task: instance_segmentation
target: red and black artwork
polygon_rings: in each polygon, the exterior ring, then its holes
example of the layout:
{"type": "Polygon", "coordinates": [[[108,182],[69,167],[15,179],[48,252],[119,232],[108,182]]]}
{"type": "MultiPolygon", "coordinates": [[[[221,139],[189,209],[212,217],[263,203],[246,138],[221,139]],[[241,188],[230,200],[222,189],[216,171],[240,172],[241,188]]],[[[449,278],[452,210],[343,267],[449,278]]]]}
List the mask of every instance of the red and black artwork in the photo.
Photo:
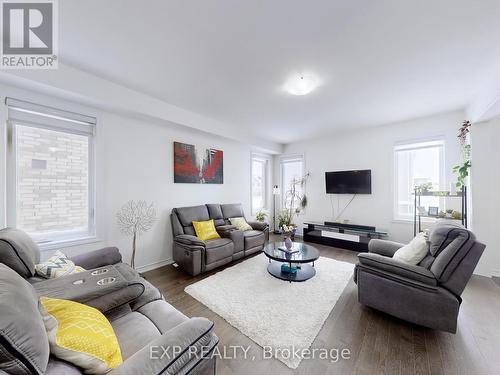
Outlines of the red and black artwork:
{"type": "Polygon", "coordinates": [[[223,184],[223,151],[210,148],[199,147],[184,143],[174,142],[174,183],[191,183],[214,184],[223,184]]]}

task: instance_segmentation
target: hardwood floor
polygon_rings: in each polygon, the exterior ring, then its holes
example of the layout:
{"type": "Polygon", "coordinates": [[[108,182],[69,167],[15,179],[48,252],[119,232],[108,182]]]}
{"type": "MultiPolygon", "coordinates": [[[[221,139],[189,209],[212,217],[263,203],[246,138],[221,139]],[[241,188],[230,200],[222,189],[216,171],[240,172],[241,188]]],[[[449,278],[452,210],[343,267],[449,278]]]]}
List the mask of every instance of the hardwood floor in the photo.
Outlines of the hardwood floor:
{"type": "MultiPolygon", "coordinates": [[[[275,375],[288,374],[433,374],[500,374],[500,289],[491,279],[479,276],[473,276],[462,296],[463,300],[460,312],[457,335],[439,332],[410,324],[359,304],[356,286],[351,279],[315,340],[311,348],[349,348],[351,355],[350,359],[334,361],[320,359],[303,360],[297,370],[292,370],[276,359],[263,359],[263,349],[202,304],[183,291],[185,287],[223,269],[194,277],[188,275],[178,268],[169,265],[144,274],[148,280],[162,290],[167,301],[188,316],[202,316],[214,321],[216,333],[220,339],[219,348],[237,345],[250,346],[249,359],[242,359],[243,353],[239,352],[239,358],[217,360],[217,374],[271,374],[275,375]]],[[[323,256],[352,263],[356,262],[357,257],[355,252],[315,244],[323,256]]]]}

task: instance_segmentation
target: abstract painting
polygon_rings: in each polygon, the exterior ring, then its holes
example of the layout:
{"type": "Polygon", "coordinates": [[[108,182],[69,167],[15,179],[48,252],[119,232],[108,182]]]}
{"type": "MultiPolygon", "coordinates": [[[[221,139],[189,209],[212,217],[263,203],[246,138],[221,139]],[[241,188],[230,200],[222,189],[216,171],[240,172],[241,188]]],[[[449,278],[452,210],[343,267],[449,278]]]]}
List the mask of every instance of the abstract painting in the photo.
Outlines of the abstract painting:
{"type": "Polygon", "coordinates": [[[174,183],[191,183],[214,184],[223,184],[223,151],[210,148],[192,145],[178,142],[174,142],[174,183]]]}

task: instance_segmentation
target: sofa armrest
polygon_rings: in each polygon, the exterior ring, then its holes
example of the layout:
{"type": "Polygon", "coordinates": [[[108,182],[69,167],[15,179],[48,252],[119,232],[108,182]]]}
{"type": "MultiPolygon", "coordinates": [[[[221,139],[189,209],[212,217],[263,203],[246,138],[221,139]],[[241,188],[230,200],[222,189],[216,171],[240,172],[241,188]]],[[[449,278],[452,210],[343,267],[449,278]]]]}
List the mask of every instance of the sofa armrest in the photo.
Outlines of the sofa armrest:
{"type": "Polygon", "coordinates": [[[84,253],[70,258],[76,265],[82,267],[87,270],[97,268],[104,266],[115,264],[122,262],[122,257],[117,247],[107,247],[101,249],[90,252],[84,253]]]}
{"type": "Polygon", "coordinates": [[[370,253],[374,253],[382,255],[388,257],[392,257],[397,250],[404,246],[404,244],[396,242],[385,240],[376,239],[372,239],[368,244],[368,250],[370,253]]]}
{"type": "Polygon", "coordinates": [[[248,222],[248,223],[252,228],[254,230],[265,231],[268,227],[269,229],[269,224],[264,222],[252,221],[248,222]]]}
{"type": "Polygon", "coordinates": [[[403,262],[392,258],[373,253],[358,253],[359,264],[376,270],[380,270],[423,283],[428,285],[435,286],[437,285],[437,281],[433,273],[429,270],[423,267],[409,264],[403,262]]]}
{"type": "Polygon", "coordinates": [[[200,246],[205,247],[205,242],[201,240],[197,237],[196,236],[183,234],[184,235],[179,235],[174,237],[174,241],[185,245],[194,246],[200,246]]]}
{"type": "Polygon", "coordinates": [[[146,375],[169,374],[174,374],[193,361],[197,362],[202,359],[210,355],[210,351],[217,345],[218,341],[217,337],[212,333],[214,324],[210,321],[204,318],[191,318],[173,328],[154,340],[127,359],[118,367],[107,374],[110,375],[132,375],[139,374],[146,375]]]}
{"type": "Polygon", "coordinates": [[[228,232],[233,230],[237,230],[237,227],[233,225],[220,225],[222,226],[217,226],[216,229],[219,234],[224,234],[228,232]]]}

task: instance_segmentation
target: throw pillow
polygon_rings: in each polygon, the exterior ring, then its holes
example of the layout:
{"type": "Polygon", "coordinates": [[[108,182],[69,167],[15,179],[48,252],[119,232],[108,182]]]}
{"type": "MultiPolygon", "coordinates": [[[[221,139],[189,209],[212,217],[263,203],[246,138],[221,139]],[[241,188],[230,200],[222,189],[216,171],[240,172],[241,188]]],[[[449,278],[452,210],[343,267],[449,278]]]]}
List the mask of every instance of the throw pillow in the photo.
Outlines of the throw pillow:
{"type": "Polygon", "coordinates": [[[42,263],[35,265],[36,274],[45,278],[55,278],[71,274],[81,272],[86,270],[81,267],[76,266],[74,262],[68,259],[66,255],[60,251],[56,251],[53,256],[46,261],[42,263]]]}
{"type": "Polygon", "coordinates": [[[422,261],[429,252],[429,247],[424,233],[419,233],[410,243],[397,250],[392,258],[397,259],[409,264],[416,265],[422,261]]]}
{"type": "Polygon", "coordinates": [[[193,221],[192,223],[194,227],[196,234],[196,235],[200,240],[205,241],[220,238],[220,236],[217,232],[214,224],[214,220],[212,219],[213,220],[203,221],[193,221]]]}
{"type": "Polygon", "coordinates": [[[236,217],[238,218],[231,218],[229,219],[232,225],[236,226],[238,230],[247,231],[254,229],[246,222],[245,218],[241,217],[236,217]]]}
{"type": "Polygon", "coordinates": [[[39,307],[48,337],[51,354],[83,369],[84,373],[93,374],[103,374],[117,367],[123,362],[117,338],[110,323],[100,311],[92,307],[72,301],[45,297],[41,297],[39,307]]]}

